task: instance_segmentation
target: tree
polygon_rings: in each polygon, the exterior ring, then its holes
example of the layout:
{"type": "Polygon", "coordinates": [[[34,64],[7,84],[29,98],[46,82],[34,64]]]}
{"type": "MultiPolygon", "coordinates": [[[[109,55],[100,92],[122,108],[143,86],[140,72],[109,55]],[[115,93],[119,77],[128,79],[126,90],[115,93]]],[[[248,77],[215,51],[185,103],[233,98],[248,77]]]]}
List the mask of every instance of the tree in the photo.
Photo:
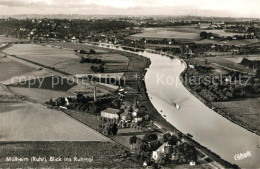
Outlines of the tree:
{"type": "Polygon", "coordinates": [[[197,155],[197,151],[195,147],[186,143],[183,144],[178,147],[179,151],[183,156],[186,162],[187,161],[194,161],[196,162],[198,157],[197,155]]]}
{"type": "Polygon", "coordinates": [[[51,106],[52,104],[53,106],[53,102],[52,97],[49,102],[51,106]]]}
{"type": "Polygon", "coordinates": [[[115,108],[119,108],[120,106],[120,102],[122,102],[118,99],[113,99],[115,100],[112,100],[111,104],[112,102],[112,104],[115,108]]]}
{"type": "Polygon", "coordinates": [[[169,144],[172,145],[176,145],[178,143],[178,139],[175,135],[171,135],[171,136],[168,141],[169,144]]]}
{"type": "Polygon", "coordinates": [[[203,39],[207,39],[207,37],[208,33],[204,31],[200,33],[200,37],[203,39]]]}
{"type": "Polygon", "coordinates": [[[136,144],[137,138],[136,136],[131,136],[129,140],[129,143],[131,144],[131,148],[133,151],[133,144],[136,144]]]}
{"type": "Polygon", "coordinates": [[[118,124],[113,123],[109,123],[101,126],[102,132],[104,135],[108,135],[108,136],[112,135],[116,135],[118,130],[117,125],[118,124]]]}
{"type": "Polygon", "coordinates": [[[169,141],[169,140],[171,136],[171,134],[169,133],[165,133],[163,136],[163,141],[164,143],[169,141]]]}
{"type": "Polygon", "coordinates": [[[143,137],[143,141],[145,142],[149,142],[154,140],[158,140],[158,136],[154,133],[149,134],[151,133],[149,133],[147,134],[143,137]]]}
{"type": "Polygon", "coordinates": [[[152,140],[149,144],[149,147],[150,151],[154,151],[158,149],[161,145],[160,141],[156,140],[152,140]]]}
{"type": "Polygon", "coordinates": [[[111,131],[113,135],[116,135],[118,130],[116,122],[115,124],[114,122],[111,126],[111,131]]]}
{"type": "Polygon", "coordinates": [[[96,54],[96,51],[92,49],[90,49],[90,54],[96,54]]]}
{"type": "Polygon", "coordinates": [[[175,45],[176,43],[175,39],[171,39],[172,45],[175,45]]]}

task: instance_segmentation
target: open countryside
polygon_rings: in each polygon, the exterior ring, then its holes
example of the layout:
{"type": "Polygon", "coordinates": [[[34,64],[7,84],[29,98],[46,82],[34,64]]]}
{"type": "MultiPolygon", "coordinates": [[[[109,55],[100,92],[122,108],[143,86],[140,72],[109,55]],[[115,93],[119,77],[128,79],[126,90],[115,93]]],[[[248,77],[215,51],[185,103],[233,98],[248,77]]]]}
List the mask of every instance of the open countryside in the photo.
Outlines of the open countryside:
{"type": "MultiPolygon", "coordinates": [[[[180,17],[115,17],[99,19],[94,17],[86,19],[66,19],[49,18],[13,19],[9,18],[0,20],[0,33],[4,35],[2,40],[0,60],[1,70],[8,73],[0,74],[1,92],[1,120],[0,155],[1,162],[8,153],[22,155],[28,152],[33,155],[36,151],[47,156],[60,153],[64,150],[64,154],[76,153],[88,155],[92,151],[96,163],[63,163],[52,164],[48,163],[47,167],[58,167],[137,168],[145,167],[156,168],[255,168],[259,166],[258,156],[259,152],[259,73],[260,33],[258,19],[224,18],[186,16],[180,17]],[[240,160],[234,158],[235,154],[251,152],[251,157],[240,160]],[[35,147],[35,143],[41,143],[41,147],[35,147]],[[9,148],[9,152],[4,152],[5,146],[9,148]]],[[[44,163],[21,163],[25,167],[30,166],[43,167],[44,163]]],[[[18,163],[2,162],[0,166],[20,167],[18,163]]]]}

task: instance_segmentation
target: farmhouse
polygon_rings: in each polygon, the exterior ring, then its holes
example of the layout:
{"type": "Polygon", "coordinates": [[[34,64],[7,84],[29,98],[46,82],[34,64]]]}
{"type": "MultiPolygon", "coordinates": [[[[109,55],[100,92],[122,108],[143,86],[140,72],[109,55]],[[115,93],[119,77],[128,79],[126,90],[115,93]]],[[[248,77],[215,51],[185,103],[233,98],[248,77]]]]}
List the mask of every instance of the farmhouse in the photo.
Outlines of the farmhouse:
{"type": "Polygon", "coordinates": [[[217,23],[212,23],[212,26],[210,26],[216,29],[222,29],[226,28],[226,26],[224,22],[215,22],[217,23]]]}
{"type": "Polygon", "coordinates": [[[101,112],[101,117],[102,117],[110,119],[119,119],[119,115],[120,111],[119,109],[108,108],[102,111],[101,112]]]}
{"type": "Polygon", "coordinates": [[[212,23],[198,23],[198,28],[203,29],[208,29],[212,28],[211,25],[212,27],[212,23]]]}
{"type": "Polygon", "coordinates": [[[71,39],[71,42],[76,43],[78,42],[78,40],[74,35],[71,39]]]}

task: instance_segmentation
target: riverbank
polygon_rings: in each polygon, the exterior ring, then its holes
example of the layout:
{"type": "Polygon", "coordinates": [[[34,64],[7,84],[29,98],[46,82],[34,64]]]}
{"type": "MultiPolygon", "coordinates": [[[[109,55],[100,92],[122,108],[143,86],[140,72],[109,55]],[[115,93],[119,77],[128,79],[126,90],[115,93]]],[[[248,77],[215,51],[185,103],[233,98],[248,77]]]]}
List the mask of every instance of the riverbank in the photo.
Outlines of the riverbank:
{"type": "MultiPolygon", "coordinates": [[[[217,108],[210,102],[204,98],[202,97],[197,93],[193,90],[192,89],[185,80],[185,75],[188,71],[187,65],[185,69],[180,75],[180,79],[184,87],[198,99],[209,108],[213,110],[215,112],[224,117],[230,121],[238,125],[251,132],[256,134],[256,135],[260,136],[260,130],[256,130],[255,128],[249,126],[244,122],[238,119],[233,116],[229,116],[229,113],[223,110],[217,108]]],[[[183,63],[184,61],[186,65],[188,64],[183,60],[183,63]]]]}
{"type": "MultiPolygon", "coordinates": [[[[145,83],[143,81],[143,84],[145,88],[145,96],[146,100],[142,101],[140,101],[140,104],[145,105],[148,109],[150,113],[151,114],[149,114],[154,123],[155,126],[162,132],[168,132],[178,135],[176,134],[180,133],[182,134],[184,139],[190,144],[195,146],[199,151],[205,154],[209,157],[214,161],[220,165],[222,165],[223,168],[238,168],[238,166],[230,163],[230,162],[223,160],[221,157],[210,150],[208,148],[201,145],[197,142],[191,138],[187,136],[177,129],[169,122],[159,113],[151,102],[148,96],[145,83]]],[[[162,55],[173,58],[179,59],[182,60],[176,56],[168,55],[170,54],[163,53],[162,55]]],[[[149,69],[150,65],[150,63],[148,68],[147,66],[147,69],[149,69]]],[[[153,50],[151,53],[155,53],[153,50]]],[[[185,64],[187,64],[183,61],[181,61],[185,64]]],[[[161,53],[157,53],[157,51],[156,54],[160,54],[161,53]]],[[[217,168],[220,166],[216,167],[217,168]]]]}
{"type": "MultiPolygon", "coordinates": [[[[195,146],[197,149],[198,150],[203,153],[209,157],[214,161],[221,165],[222,167],[227,168],[239,168],[236,164],[232,164],[229,162],[221,158],[220,156],[213,152],[211,150],[197,142],[193,139],[187,136],[187,135],[176,128],[164,118],[163,117],[155,108],[152,104],[150,100],[149,100],[147,104],[148,106],[149,104],[149,109],[151,112],[151,114],[150,114],[155,124],[164,132],[170,132],[176,134],[181,133],[182,137],[183,138],[191,145],[195,146]]],[[[168,55],[169,57],[178,59],[181,60],[186,66],[186,62],[176,56],[172,56],[168,55]]],[[[148,94],[146,91],[146,95],[148,98],[148,94]]]]}

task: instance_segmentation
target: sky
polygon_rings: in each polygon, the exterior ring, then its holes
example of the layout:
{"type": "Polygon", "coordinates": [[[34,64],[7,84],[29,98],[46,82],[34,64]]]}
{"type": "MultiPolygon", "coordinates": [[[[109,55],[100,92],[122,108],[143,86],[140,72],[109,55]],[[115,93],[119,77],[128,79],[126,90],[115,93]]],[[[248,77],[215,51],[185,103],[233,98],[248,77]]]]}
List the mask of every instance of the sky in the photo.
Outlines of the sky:
{"type": "Polygon", "coordinates": [[[0,15],[32,14],[65,14],[100,15],[178,15],[196,15],[200,16],[241,17],[249,17],[260,18],[260,0],[0,0],[0,15]]]}

